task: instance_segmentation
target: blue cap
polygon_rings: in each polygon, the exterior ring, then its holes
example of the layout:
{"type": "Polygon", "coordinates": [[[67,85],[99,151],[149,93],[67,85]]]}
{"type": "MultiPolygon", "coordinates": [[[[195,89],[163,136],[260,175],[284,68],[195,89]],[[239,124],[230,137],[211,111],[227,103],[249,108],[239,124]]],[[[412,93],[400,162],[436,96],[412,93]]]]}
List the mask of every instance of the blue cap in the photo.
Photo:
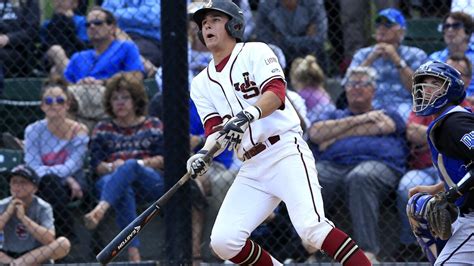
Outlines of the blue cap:
{"type": "Polygon", "coordinates": [[[378,21],[383,17],[384,17],[393,23],[400,25],[402,28],[406,28],[406,22],[404,17],[402,13],[398,10],[394,8],[388,8],[380,11],[377,16],[375,21],[377,22],[378,21]]]}

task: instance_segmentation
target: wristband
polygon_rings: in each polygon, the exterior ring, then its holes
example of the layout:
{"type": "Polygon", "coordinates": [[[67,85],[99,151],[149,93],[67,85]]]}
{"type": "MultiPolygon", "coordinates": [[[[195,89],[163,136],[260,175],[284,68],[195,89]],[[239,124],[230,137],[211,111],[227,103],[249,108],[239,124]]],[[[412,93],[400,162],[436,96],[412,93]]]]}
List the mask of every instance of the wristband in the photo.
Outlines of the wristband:
{"type": "Polygon", "coordinates": [[[137,163],[142,166],[146,166],[144,164],[144,160],[140,159],[136,161],[138,162],[137,163]]]}
{"type": "Polygon", "coordinates": [[[399,63],[396,67],[398,69],[402,69],[406,67],[407,65],[406,63],[402,58],[399,63]]]}
{"type": "Polygon", "coordinates": [[[250,106],[243,110],[244,113],[248,113],[245,115],[250,118],[250,122],[260,119],[262,115],[262,113],[261,109],[257,106],[250,106]]]}

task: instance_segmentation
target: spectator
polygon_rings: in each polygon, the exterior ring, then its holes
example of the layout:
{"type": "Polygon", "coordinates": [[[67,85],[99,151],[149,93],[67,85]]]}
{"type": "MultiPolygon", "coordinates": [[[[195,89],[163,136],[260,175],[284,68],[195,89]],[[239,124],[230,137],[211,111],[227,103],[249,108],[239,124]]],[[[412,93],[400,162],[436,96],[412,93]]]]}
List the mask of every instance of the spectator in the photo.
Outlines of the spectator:
{"type": "Polygon", "coordinates": [[[139,48],[140,52],[146,59],[150,60],[153,65],[157,67],[161,65],[161,0],[147,0],[143,1],[125,0],[105,0],[102,4],[103,8],[112,12],[117,19],[118,24],[121,29],[126,32],[139,48]]]}
{"type": "Polygon", "coordinates": [[[377,109],[382,109],[389,106],[396,108],[398,112],[406,122],[411,108],[411,77],[414,69],[420,66],[426,59],[426,53],[418,48],[401,45],[406,29],[406,24],[404,16],[397,10],[393,8],[388,8],[379,12],[375,21],[376,25],[375,38],[377,43],[375,45],[358,50],[354,56],[352,61],[350,67],[361,66],[371,66],[377,70],[377,82],[373,105],[377,109]]]}
{"type": "Polygon", "coordinates": [[[71,239],[74,239],[74,220],[67,206],[70,202],[82,199],[87,188],[86,181],[82,167],[86,154],[89,140],[87,128],[82,124],[68,118],[68,111],[71,106],[71,96],[65,83],[50,81],[45,84],[42,90],[42,97],[41,109],[45,114],[45,118],[28,125],[25,131],[25,163],[30,167],[35,170],[41,179],[39,186],[39,195],[53,206],[56,227],[59,235],[64,235],[71,239]]]}
{"type": "Polygon", "coordinates": [[[64,75],[69,82],[83,84],[95,84],[104,85],[108,78],[121,71],[134,72],[137,78],[143,78],[143,65],[140,60],[139,52],[137,46],[133,43],[129,41],[117,41],[115,35],[117,26],[116,21],[112,13],[99,7],[95,7],[88,13],[86,25],[88,34],[90,41],[94,48],[90,50],[82,51],[74,54],[68,63],[64,75]]]}
{"type": "MultiPolygon", "coordinates": [[[[464,54],[468,57],[472,64],[474,61],[474,45],[469,42],[472,33],[474,29],[474,23],[472,18],[469,14],[462,12],[455,12],[447,14],[443,21],[442,28],[444,41],[447,47],[443,50],[435,52],[429,56],[429,59],[446,62],[450,55],[462,55],[464,54]]],[[[474,84],[468,84],[467,96],[474,96],[474,84]]]]}
{"type": "MultiPolygon", "coordinates": [[[[118,73],[107,82],[104,100],[104,108],[111,118],[98,123],[93,132],[90,145],[91,151],[91,167],[98,178],[95,185],[100,200],[93,210],[86,214],[84,218],[87,229],[94,229],[101,221],[109,208],[114,207],[117,225],[122,229],[137,217],[136,209],[137,201],[149,201],[158,199],[164,192],[164,181],[162,171],[164,166],[162,125],[159,119],[146,116],[146,111],[148,101],[143,82],[132,73],[118,73]]],[[[130,261],[140,261],[139,244],[139,239],[135,238],[128,248],[128,256],[130,261]]]]}
{"type": "Polygon", "coordinates": [[[74,53],[86,49],[89,42],[86,26],[86,20],[85,16],[75,14],[74,11],[78,4],[78,0],[52,0],[54,14],[50,20],[45,20],[41,28],[40,33],[41,41],[46,51],[47,60],[54,66],[50,71],[52,74],[61,75],[66,67],[65,63],[67,60],[61,60],[66,57],[70,57],[74,53]]]}
{"type": "MultiPolygon", "coordinates": [[[[447,58],[446,63],[452,66],[457,70],[459,71],[461,75],[461,79],[463,80],[466,91],[467,92],[469,87],[471,86],[472,76],[472,61],[464,54],[460,55],[458,54],[456,55],[450,55],[448,59],[447,58]]],[[[471,107],[472,110],[474,106],[474,95],[470,95],[472,96],[467,96],[461,105],[467,107],[471,107]]]]}
{"type": "Polygon", "coordinates": [[[290,78],[292,87],[305,101],[308,112],[307,116],[311,122],[317,120],[317,116],[326,110],[334,110],[335,108],[329,95],[323,87],[325,76],[323,71],[317,62],[315,56],[309,55],[303,58],[296,58],[293,62],[290,71],[290,78]]]}
{"type": "Polygon", "coordinates": [[[86,124],[91,131],[98,121],[107,117],[102,105],[105,88],[104,86],[108,78],[119,72],[124,71],[133,73],[139,79],[143,79],[144,67],[137,47],[133,42],[125,40],[118,40],[116,36],[118,31],[115,19],[112,13],[99,7],[95,7],[88,13],[86,25],[88,26],[87,31],[90,41],[94,48],[89,50],[78,52],[73,55],[70,61],[66,58],[60,59],[68,62],[64,75],[69,82],[75,84],[69,87],[77,102],[78,108],[77,116],[78,120],[86,124]]]}
{"type": "Polygon", "coordinates": [[[330,24],[329,30],[333,33],[329,35],[333,47],[340,53],[340,48],[343,48],[344,53],[343,54],[342,61],[339,66],[341,73],[345,73],[355,52],[359,49],[368,45],[370,38],[370,33],[369,20],[373,16],[368,16],[368,12],[367,7],[374,3],[377,11],[383,9],[391,7],[399,7],[399,1],[397,0],[390,1],[382,0],[339,0],[337,4],[333,3],[333,12],[340,15],[340,22],[337,18],[331,17],[331,10],[328,9],[328,18],[335,20],[334,24],[330,24]],[[334,25],[340,23],[340,30],[342,31],[342,37],[343,43],[337,35],[336,29],[331,29],[334,25]]]}
{"type": "Polygon", "coordinates": [[[368,67],[357,67],[348,70],[345,88],[348,101],[348,109],[331,111],[321,114],[320,120],[315,122],[309,131],[310,140],[319,146],[320,158],[316,165],[321,186],[325,188],[323,192],[323,199],[331,204],[342,190],[346,197],[351,217],[355,240],[359,243],[359,247],[366,251],[366,255],[374,262],[377,254],[380,250],[378,238],[378,217],[380,204],[389,193],[396,188],[401,174],[405,172],[406,145],[404,140],[405,124],[402,118],[394,111],[375,109],[372,105],[372,99],[376,90],[375,69],[368,67]]]}
{"type": "Polygon", "coordinates": [[[256,26],[256,30],[257,40],[267,43],[275,44],[284,51],[288,62],[292,62],[294,58],[312,54],[317,56],[319,62],[324,62],[323,45],[327,37],[327,21],[325,8],[322,0],[265,0],[265,2],[259,4],[256,26]]]}
{"type": "Polygon", "coordinates": [[[36,195],[40,179],[34,170],[24,165],[18,165],[13,169],[9,175],[10,192],[11,196],[0,200],[0,228],[4,233],[4,240],[2,249],[0,251],[0,263],[12,265],[39,265],[49,260],[55,260],[63,258],[69,253],[71,245],[68,239],[64,237],[55,238],[55,233],[53,213],[51,205],[36,195]]]}
{"type": "Polygon", "coordinates": [[[22,1],[4,0],[0,6],[0,73],[3,67],[4,77],[25,77],[31,74],[34,66],[33,53],[35,48],[34,43],[38,35],[40,16],[40,12],[38,0],[28,0],[22,1]]]}

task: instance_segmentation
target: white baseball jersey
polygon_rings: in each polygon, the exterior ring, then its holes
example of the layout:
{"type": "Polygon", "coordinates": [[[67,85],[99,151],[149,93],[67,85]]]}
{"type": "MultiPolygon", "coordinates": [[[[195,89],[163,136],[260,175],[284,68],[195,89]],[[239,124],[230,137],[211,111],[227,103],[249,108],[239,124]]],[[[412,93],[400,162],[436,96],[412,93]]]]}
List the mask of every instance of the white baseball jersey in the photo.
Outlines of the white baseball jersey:
{"type": "MultiPolygon", "coordinates": [[[[325,217],[323,203],[314,158],[307,144],[303,139],[299,118],[290,101],[286,100],[283,108],[275,111],[269,116],[252,122],[245,133],[237,155],[242,158],[244,153],[259,143],[263,143],[267,148],[243,163],[232,185],[228,190],[215,221],[211,236],[211,245],[214,252],[222,259],[230,259],[240,252],[253,230],[265,220],[281,201],[285,202],[293,225],[302,239],[316,249],[320,249],[324,240],[334,226],[325,217]],[[279,141],[272,143],[266,140],[277,134],[279,141]]],[[[284,79],[284,73],[276,57],[270,48],[264,43],[237,43],[223,69],[217,73],[214,61],[193,80],[191,87],[191,95],[203,123],[215,117],[230,118],[249,106],[254,105],[261,96],[262,90],[268,82],[274,79],[284,79]]]]}
{"type": "MultiPolygon", "coordinates": [[[[195,104],[203,124],[208,120],[214,117],[230,118],[249,106],[255,104],[262,94],[262,88],[270,81],[274,79],[285,79],[283,71],[273,51],[264,43],[252,42],[254,43],[237,43],[225,67],[221,72],[217,72],[214,60],[210,62],[209,66],[194,78],[191,87],[191,97],[195,104]]],[[[275,111],[272,115],[253,122],[245,133],[240,147],[237,153],[238,157],[242,158],[243,153],[257,144],[266,140],[270,137],[290,131],[302,133],[299,118],[290,102],[286,101],[283,109],[275,111]]]]}

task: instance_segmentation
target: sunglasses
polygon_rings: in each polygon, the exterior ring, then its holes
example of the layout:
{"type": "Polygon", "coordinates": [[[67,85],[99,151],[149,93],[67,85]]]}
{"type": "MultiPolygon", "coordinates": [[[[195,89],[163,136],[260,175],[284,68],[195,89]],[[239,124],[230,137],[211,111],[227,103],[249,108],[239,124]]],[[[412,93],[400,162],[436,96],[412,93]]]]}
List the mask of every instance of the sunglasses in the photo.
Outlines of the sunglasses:
{"type": "Polygon", "coordinates": [[[346,84],[346,86],[353,88],[364,88],[372,84],[370,81],[348,81],[346,84]]]}
{"type": "Polygon", "coordinates": [[[443,32],[451,28],[454,30],[458,30],[464,28],[464,24],[461,22],[457,22],[453,23],[445,23],[441,25],[440,24],[439,31],[443,32]]]}
{"type": "Polygon", "coordinates": [[[91,27],[92,25],[97,26],[101,26],[107,22],[103,20],[93,20],[91,21],[85,23],[87,24],[85,24],[87,28],[91,27]]]}
{"type": "Polygon", "coordinates": [[[376,27],[383,26],[387,28],[390,28],[396,25],[397,25],[397,24],[389,20],[385,19],[378,19],[377,21],[376,19],[375,25],[376,27]]]}
{"type": "Polygon", "coordinates": [[[54,97],[48,96],[43,99],[43,103],[47,105],[53,105],[55,103],[59,105],[61,105],[65,104],[66,100],[64,97],[60,96],[54,97]]]}

